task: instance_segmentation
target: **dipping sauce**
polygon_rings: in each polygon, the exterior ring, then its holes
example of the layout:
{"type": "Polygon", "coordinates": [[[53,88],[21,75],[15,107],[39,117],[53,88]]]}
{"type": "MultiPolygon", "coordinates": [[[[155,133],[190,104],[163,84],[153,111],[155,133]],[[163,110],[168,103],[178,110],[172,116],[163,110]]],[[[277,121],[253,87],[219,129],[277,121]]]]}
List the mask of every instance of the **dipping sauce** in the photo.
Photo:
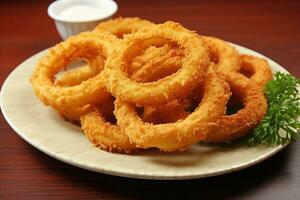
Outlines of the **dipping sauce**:
{"type": "Polygon", "coordinates": [[[62,9],[59,13],[58,12],[59,17],[65,20],[73,20],[84,21],[93,20],[101,18],[104,18],[110,14],[112,12],[108,9],[106,9],[99,7],[95,7],[87,5],[79,4],[62,9]]]}

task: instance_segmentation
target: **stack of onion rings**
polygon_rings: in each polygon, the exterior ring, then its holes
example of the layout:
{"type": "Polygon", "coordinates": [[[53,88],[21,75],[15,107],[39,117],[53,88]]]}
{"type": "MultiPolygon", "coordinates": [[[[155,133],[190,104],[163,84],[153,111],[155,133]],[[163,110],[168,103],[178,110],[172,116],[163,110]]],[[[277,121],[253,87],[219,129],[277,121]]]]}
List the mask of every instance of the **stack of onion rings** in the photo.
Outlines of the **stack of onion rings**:
{"type": "Polygon", "coordinates": [[[190,145],[200,141],[207,142],[227,142],[251,132],[264,116],[267,110],[267,103],[263,93],[263,87],[272,77],[272,73],[268,64],[264,59],[246,55],[240,55],[234,47],[220,39],[196,34],[177,23],[169,22],[158,24],[137,18],[119,18],[99,24],[92,32],[85,32],[72,37],[50,49],[47,55],[39,61],[31,77],[31,81],[34,92],[39,99],[56,110],[66,119],[80,123],[82,130],[92,143],[101,148],[108,151],[129,153],[140,149],[155,148],[168,152],[186,149],[190,145]],[[231,94],[238,101],[242,102],[243,106],[238,112],[228,115],[226,112],[231,94]],[[56,78],[56,74],[61,70],[67,68],[68,64],[79,60],[85,60],[87,65],[64,73],[60,78],[56,78]]]}

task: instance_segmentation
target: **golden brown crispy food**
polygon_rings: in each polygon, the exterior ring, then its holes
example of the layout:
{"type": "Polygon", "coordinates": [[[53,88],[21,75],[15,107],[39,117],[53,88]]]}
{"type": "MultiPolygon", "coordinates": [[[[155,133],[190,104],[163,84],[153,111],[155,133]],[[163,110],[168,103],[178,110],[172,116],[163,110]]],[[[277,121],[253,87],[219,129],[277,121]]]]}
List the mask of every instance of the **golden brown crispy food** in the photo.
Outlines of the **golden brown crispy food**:
{"type": "Polygon", "coordinates": [[[132,142],[134,142],[138,147],[147,148],[156,147],[163,151],[169,151],[184,150],[189,145],[199,141],[204,140],[207,136],[207,125],[225,113],[225,107],[230,95],[229,86],[222,78],[215,73],[208,73],[206,83],[205,81],[204,97],[196,110],[184,119],[173,123],[161,124],[156,124],[156,125],[142,121],[137,112],[134,104],[117,99],[115,103],[115,113],[118,123],[128,136],[132,142]]]}
{"type": "Polygon", "coordinates": [[[54,77],[58,71],[66,67],[67,65],[75,60],[83,58],[93,63],[97,63],[102,66],[103,58],[109,56],[110,52],[110,46],[114,41],[109,35],[99,34],[88,32],[86,32],[79,35],[74,36],[50,49],[47,55],[42,58],[38,63],[31,77],[31,81],[33,89],[37,97],[47,105],[49,105],[58,110],[61,114],[68,113],[67,110],[73,109],[77,112],[72,112],[72,116],[65,116],[71,120],[72,120],[74,114],[79,114],[85,111],[86,104],[97,104],[106,100],[109,96],[105,86],[105,78],[103,75],[102,71],[97,75],[85,81],[78,85],[67,87],[58,86],[54,84],[54,77]]]}
{"type": "Polygon", "coordinates": [[[91,32],[86,32],[70,38],[50,49],[48,54],[39,61],[31,77],[32,87],[38,98],[58,111],[62,116],[71,121],[80,121],[82,130],[92,143],[106,151],[128,153],[144,148],[157,148],[163,151],[171,151],[184,150],[190,145],[199,141],[210,142],[220,142],[229,141],[249,133],[261,120],[267,111],[267,104],[262,88],[273,77],[268,63],[263,59],[247,55],[241,55],[229,44],[221,39],[204,36],[200,36],[176,23],[168,22],[157,25],[151,22],[137,18],[119,18],[102,23],[91,32]],[[55,81],[56,74],[78,59],[87,61],[87,65],[67,72],[55,81]],[[226,105],[230,106],[228,102],[234,102],[235,98],[239,99],[244,107],[234,114],[226,114],[226,105]],[[248,75],[249,79],[243,75],[248,75]]]}
{"type": "MultiPolygon", "coordinates": [[[[127,72],[132,80],[139,82],[150,82],[158,80],[174,73],[180,68],[182,64],[183,52],[177,49],[172,49],[169,45],[165,45],[161,47],[157,47],[151,46],[147,48],[143,54],[133,58],[132,62],[128,68],[132,72],[127,72]]],[[[55,79],[55,85],[64,86],[73,86],[79,84],[84,81],[98,74],[103,68],[92,68],[88,65],[65,72],[59,79],[55,79]]]]}
{"type": "Polygon", "coordinates": [[[171,101],[164,105],[155,106],[148,106],[144,107],[143,117],[143,121],[155,124],[164,123],[172,123],[178,121],[178,120],[186,118],[190,113],[184,111],[186,105],[183,101],[185,100],[174,99],[176,100],[171,101]]]}
{"type": "Polygon", "coordinates": [[[106,84],[108,89],[112,94],[112,95],[125,101],[129,101],[144,105],[162,104],[179,97],[188,95],[191,90],[200,82],[204,79],[206,69],[209,61],[206,48],[203,44],[201,39],[194,33],[173,22],[167,22],[163,24],[156,25],[142,31],[127,36],[123,41],[123,45],[107,60],[107,64],[104,70],[106,72],[107,80],[106,84]],[[179,71],[158,81],[146,83],[141,83],[135,82],[128,77],[125,72],[129,61],[140,51],[152,45],[156,46],[160,46],[171,42],[175,41],[184,51],[183,65],[179,71]]]}
{"type": "Polygon", "coordinates": [[[240,69],[240,65],[241,63],[239,54],[235,48],[231,46],[226,42],[218,38],[205,36],[201,36],[208,47],[209,52],[212,62],[216,65],[216,69],[221,72],[223,73],[230,72],[238,72],[240,69]]]}
{"type": "Polygon", "coordinates": [[[145,50],[143,54],[135,57],[132,61],[128,66],[128,73],[131,79],[137,82],[149,82],[156,81],[170,75],[174,73],[181,68],[182,64],[182,60],[184,56],[182,50],[174,48],[167,44],[161,47],[151,46],[145,50]]]}
{"type": "Polygon", "coordinates": [[[263,89],[267,82],[271,80],[272,80],[272,72],[270,67],[268,63],[265,59],[249,55],[241,54],[243,55],[240,55],[242,61],[241,65],[241,69],[240,73],[244,74],[249,75],[250,80],[256,84],[261,88],[263,89]]]}
{"type": "Polygon", "coordinates": [[[100,73],[100,72],[103,68],[103,66],[104,64],[95,68],[92,67],[88,64],[84,65],[69,71],[64,72],[61,77],[55,79],[55,80],[54,84],[58,86],[65,86],[63,87],[69,86],[73,86],[78,85],[82,82],[87,80],[90,78],[95,76],[100,73]]]}
{"type": "MultiPolygon", "coordinates": [[[[266,113],[267,109],[267,103],[265,98],[262,92],[259,87],[249,79],[238,73],[226,73],[226,82],[228,82],[230,86],[231,91],[233,95],[243,102],[244,107],[236,113],[231,115],[224,115],[209,124],[209,130],[207,137],[204,141],[207,142],[226,142],[242,136],[246,134],[251,130],[257,126],[266,113]]],[[[178,100],[176,106],[168,106],[168,103],[165,108],[168,114],[173,117],[170,121],[164,121],[161,119],[168,120],[168,118],[162,109],[162,106],[156,107],[150,107],[148,111],[144,114],[144,118],[148,121],[153,121],[163,123],[175,121],[186,118],[185,117],[188,113],[185,108],[187,104],[179,103],[178,100]]],[[[191,102],[191,99],[187,99],[187,100],[191,102]]],[[[235,103],[233,104],[237,103],[235,98],[235,103]]],[[[229,105],[234,106],[236,105],[229,105]]]]}
{"type": "MultiPolygon", "coordinates": [[[[121,152],[130,153],[133,151],[137,150],[137,148],[134,144],[130,142],[128,137],[119,126],[110,122],[106,121],[102,108],[96,107],[89,112],[81,116],[80,120],[81,122],[82,128],[81,128],[84,133],[89,139],[91,142],[102,149],[112,152],[121,152]]],[[[111,115],[113,111],[110,112],[105,114],[111,115]]],[[[109,104],[108,107],[112,107],[109,104]]]]}
{"type": "MultiPolygon", "coordinates": [[[[131,78],[137,82],[150,82],[162,78],[175,72],[180,68],[182,63],[181,59],[183,56],[183,51],[176,49],[172,46],[167,44],[161,47],[151,46],[145,50],[142,54],[137,56],[133,58],[132,62],[128,67],[127,72],[131,78]]],[[[138,18],[119,18],[101,23],[96,27],[94,31],[104,33],[111,34],[117,37],[121,40],[124,34],[131,34],[136,32],[141,29],[154,24],[146,20],[142,20],[138,18]]],[[[83,67],[66,72],[57,80],[55,82],[56,85],[65,86],[71,86],[79,84],[84,81],[94,76],[100,72],[103,69],[93,66],[88,65],[83,67]]]]}
{"type": "Polygon", "coordinates": [[[227,73],[226,76],[226,81],[229,83],[231,91],[236,97],[240,98],[243,103],[243,108],[236,113],[231,115],[225,115],[215,120],[214,122],[210,123],[210,131],[207,136],[205,140],[207,142],[219,142],[230,141],[236,138],[244,135],[257,126],[266,113],[268,107],[266,99],[260,88],[259,88],[247,78],[241,74],[237,73],[227,73]]]}
{"type": "MultiPolygon", "coordinates": [[[[133,63],[129,68],[137,67],[138,71],[132,74],[132,79],[138,82],[146,82],[156,80],[160,78],[164,77],[174,72],[180,68],[181,60],[179,59],[183,56],[181,51],[172,48],[172,46],[166,44],[165,46],[159,47],[150,46],[149,48],[145,50],[144,54],[136,57],[133,59],[133,63]]],[[[84,66],[74,70],[66,72],[59,79],[55,80],[55,86],[72,86],[79,85],[83,81],[85,81],[97,75],[103,68],[104,62],[104,57],[101,65],[84,66]]],[[[118,23],[122,23],[118,27],[124,26],[131,21],[132,32],[136,31],[147,23],[142,20],[138,20],[135,18],[127,18],[123,19],[111,20],[105,23],[105,26],[99,26],[97,30],[100,30],[100,27],[104,28],[110,24],[114,26],[118,23]]],[[[78,116],[86,110],[88,106],[82,108],[78,108],[74,109],[66,107],[66,109],[60,111],[61,115],[70,121],[74,121],[78,120],[78,116]]],[[[113,33],[117,30],[110,29],[113,33]]]]}
{"type": "Polygon", "coordinates": [[[143,118],[144,121],[156,124],[161,123],[166,123],[175,122],[179,120],[181,120],[185,118],[192,112],[197,108],[203,97],[203,96],[204,91],[203,84],[198,84],[186,98],[180,99],[176,99],[169,102],[167,104],[154,106],[146,106],[144,107],[143,118]]]}
{"type": "Polygon", "coordinates": [[[103,22],[98,25],[94,30],[95,32],[106,33],[112,34],[118,38],[121,39],[126,35],[129,34],[134,33],[148,26],[151,26],[155,24],[147,20],[141,19],[136,17],[132,18],[124,18],[120,17],[120,18],[113,19],[106,22],[103,22]]]}

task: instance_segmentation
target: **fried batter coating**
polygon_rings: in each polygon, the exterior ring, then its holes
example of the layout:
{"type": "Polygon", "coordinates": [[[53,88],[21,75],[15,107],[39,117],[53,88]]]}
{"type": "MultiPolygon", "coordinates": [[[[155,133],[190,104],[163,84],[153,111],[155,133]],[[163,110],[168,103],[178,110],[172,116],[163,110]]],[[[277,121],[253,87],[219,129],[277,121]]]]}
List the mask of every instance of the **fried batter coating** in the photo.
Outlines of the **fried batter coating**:
{"type": "Polygon", "coordinates": [[[111,124],[111,123],[106,121],[104,117],[101,109],[94,108],[94,109],[87,113],[81,116],[80,120],[84,134],[88,137],[91,142],[102,149],[112,152],[130,153],[138,149],[134,144],[130,142],[128,137],[118,125],[111,124]]]}
{"type": "Polygon", "coordinates": [[[184,111],[186,104],[185,106],[184,100],[182,100],[176,99],[164,105],[160,105],[155,107],[151,106],[148,106],[144,107],[143,117],[143,121],[155,124],[162,123],[172,123],[185,118],[189,115],[189,113],[184,111]]]}
{"type": "Polygon", "coordinates": [[[196,110],[184,119],[173,123],[161,124],[153,124],[145,122],[139,117],[134,104],[117,99],[115,103],[115,113],[118,123],[128,136],[132,142],[136,143],[138,147],[147,148],[156,147],[163,151],[171,151],[184,150],[189,145],[199,141],[204,140],[207,136],[207,126],[217,118],[224,115],[227,101],[229,100],[230,93],[228,84],[219,76],[215,73],[209,73],[205,82],[204,97],[196,110]]]}
{"type": "Polygon", "coordinates": [[[214,37],[202,36],[201,36],[208,47],[211,59],[216,66],[217,70],[223,73],[230,72],[237,72],[241,69],[240,68],[241,63],[239,54],[235,48],[231,46],[226,42],[220,39],[214,37]]]}
{"type": "MultiPolygon", "coordinates": [[[[190,145],[199,141],[210,142],[226,142],[245,135],[258,125],[266,113],[268,106],[263,91],[265,84],[272,79],[272,73],[266,60],[248,55],[239,55],[236,49],[226,42],[217,38],[199,35],[174,22],[159,24],[137,18],[117,18],[100,24],[91,32],[85,32],[72,37],[50,49],[47,55],[39,61],[30,79],[36,96],[47,105],[51,106],[62,116],[71,122],[80,122],[82,130],[91,142],[102,149],[112,152],[130,153],[140,149],[155,148],[168,152],[184,150],[190,145]],[[244,107],[235,113],[226,115],[226,109],[231,93],[242,102],[244,107]],[[64,73],[61,78],[55,80],[56,74],[61,70],[66,69],[69,64],[79,60],[86,60],[88,65],[64,73]]],[[[231,98],[230,102],[234,103],[235,99],[231,98]]]]}
{"type": "MultiPolygon", "coordinates": [[[[131,79],[137,82],[150,82],[158,80],[174,73],[181,68],[182,64],[183,52],[177,49],[173,49],[167,45],[160,47],[156,47],[152,46],[146,49],[142,55],[135,57],[130,65],[129,64],[127,69],[134,72],[127,72],[133,74],[129,75],[131,79]]],[[[55,85],[64,86],[72,86],[77,85],[86,80],[97,75],[103,68],[92,68],[88,65],[69,71],[65,72],[59,79],[55,81],[55,85]]]]}
{"type": "Polygon", "coordinates": [[[268,63],[265,59],[249,55],[246,55],[244,54],[240,56],[242,61],[241,68],[241,73],[245,73],[250,74],[250,80],[256,84],[262,89],[263,89],[268,81],[272,80],[272,72],[270,67],[268,63]]]}
{"type": "Polygon", "coordinates": [[[97,68],[93,68],[89,65],[85,65],[78,68],[74,69],[70,71],[64,72],[62,76],[58,79],[56,79],[54,84],[58,86],[65,86],[63,87],[79,85],[82,82],[88,80],[88,79],[93,77],[100,73],[100,72],[103,68],[103,66],[97,68]]]}
{"type": "Polygon", "coordinates": [[[237,73],[227,73],[226,76],[226,81],[229,83],[232,93],[239,97],[243,103],[244,107],[236,113],[232,115],[226,115],[222,116],[210,124],[210,131],[207,136],[205,140],[207,142],[221,142],[230,141],[238,137],[240,137],[246,134],[251,130],[256,127],[265,115],[268,107],[266,99],[261,89],[257,87],[254,83],[241,74],[237,73]]]}
{"type": "Polygon", "coordinates": [[[167,23],[157,25],[134,34],[129,35],[125,38],[122,46],[107,60],[107,64],[104,70],[106,72],[107,80],[106,84],[108,89],[112,94],[112,95],[125,101],[129,101],[144,105],[162,104],[176,98],[188,95],[191,90],[195,87],[198,82],[204,79],[205,73],[209,63],[209,61],[206,47],[203,45],[202,41],[195,33],[188,30],[178,24],[171,22],[165,22],[167,23]],[[152,45],[159,46],[170,42],[171,40],[175,42],[184,49],[184,55],[183,64],[180,70],[173,74],[164,78],[154,82],[142,83],[135,82],[128,77],[126,75],[124,71],[129,61],[141,50],[152,45]]]}
{"type": "Polygon", "coordinates": [[[42,58],[38,63],[30,79],[32,84],[33,89],[37,97],[47,105],[49,105],[58,110],[62,114],[68,109],[73,108],[79,111],[85,106],[89,104],[97,104],[106,100],[110,96],[105,87],[105,78],[102,71],[97,75],[85,81],[78,85],[67,87],[56,86],[54,82],[54,77],[58,71],[66,67],[70,63],[75,60],[84,58],[92,63],[97,63],[101,65],[103,61],[103,57],[109,56],[110,52],[109,44],[110,45],[115,41],[108,35],[98,34],[90,32],[84,32],[79,35],[71,37],[67,40],[50,49],[47,55],[42,58]]]}
{"type": "Polygon", "coordinates": [[[143,54],[134,58],[132,62],[128,67],[129,71],[136,70],[136,71],[131,72],[130,78],[137,82],[149,82],[156,81],[170,75],[174,73],[181,68],[182,64],[182,60],[184,56],[183,51],[178,49],[174,49],[167,44],[161,47],[149,46],[151,47],[147,48],[143,54]]]}
{"type": "Polygon", "coordinates": [[[148,26],[151,26],[155,24],[147,20],[141,19],[136,17],[132,18],[124,18],[120,17],[120,18],[113,19],[105,22],[100,23],[94,30],[96,32],[105,33],[109,33],[115,35],[117,38],[122,39],[125,35],[129,34],[134,33],[148,26]]]}

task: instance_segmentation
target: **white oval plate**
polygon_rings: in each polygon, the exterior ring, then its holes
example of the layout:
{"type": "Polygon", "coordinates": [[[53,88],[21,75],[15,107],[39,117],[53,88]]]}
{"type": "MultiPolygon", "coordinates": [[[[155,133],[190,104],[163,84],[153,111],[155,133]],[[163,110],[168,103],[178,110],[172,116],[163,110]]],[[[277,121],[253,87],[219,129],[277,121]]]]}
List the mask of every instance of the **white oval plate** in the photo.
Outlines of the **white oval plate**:
{"type": "MultiPolygon", "coordinates": [[[[69,164],[82,168],[106,174],[126,177],[146,179],[172,180],[179,179],[192,179],[218,175],[233,172],[248,167],[266,159],[282,149],[285,146],[271,147],[260,146],[250,147],[243,145],[228,147],[212,146],[196,144],[191,146],[186,152],[165,153],[154,150],[141,152],[135,155],[127,155],[107,152],[94,147],[82,133],[78,127],[61,119],[53,110],[45,106],[35,97],[29,81],[30,76],[36,63],[47,51],[43,51],[28,59],[18,66],[8,77],[3,85],[0,98],[1,108],[5,118],[11,127],[26,141],[41,151],[57,159],[69,164]]],[[[237,48],[239,52],[266,58],[274,71],[280,71],[288,73],[285,69],[273,61],[258,53],[246,48],[232,44],[237,48]]]]}

